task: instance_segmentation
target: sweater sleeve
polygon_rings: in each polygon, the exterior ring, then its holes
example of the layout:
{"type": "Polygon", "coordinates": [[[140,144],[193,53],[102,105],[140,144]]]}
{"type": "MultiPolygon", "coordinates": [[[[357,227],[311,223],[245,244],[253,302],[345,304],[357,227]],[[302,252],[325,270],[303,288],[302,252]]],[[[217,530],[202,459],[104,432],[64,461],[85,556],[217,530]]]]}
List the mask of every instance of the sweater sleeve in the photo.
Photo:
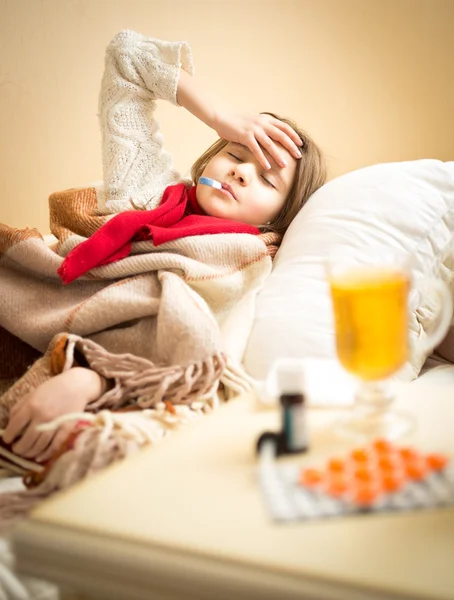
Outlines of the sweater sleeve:
{"type": "Polygon", "coordinates": [[[99,116],[101,129],[104,190],[97,193],[99,208],[108,212],[119,212],[133,209],[134,205],[148,209],[155,208],[159,203],[165,188],[182,180],[180,174],[174,169],[171,155],[163,147],[163,138],[153,114],[156,107],[156,100],[163,99],[177,105],[177,89],[180,67],[192,74],[193,68],[190,47],[184,42],[166,42],[144,36],[129,30],[123,30],[116,35],[107,48],[99,101],[99,116]]]}

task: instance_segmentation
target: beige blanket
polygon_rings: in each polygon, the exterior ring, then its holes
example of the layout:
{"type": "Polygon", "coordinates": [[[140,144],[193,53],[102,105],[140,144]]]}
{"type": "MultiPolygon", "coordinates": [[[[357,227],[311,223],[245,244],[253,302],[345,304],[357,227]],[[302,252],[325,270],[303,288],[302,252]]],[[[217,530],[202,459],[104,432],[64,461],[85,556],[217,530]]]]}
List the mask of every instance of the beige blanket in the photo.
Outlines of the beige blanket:
{"type": "MultiPolygon", "coordinates": [[[[249,379],[239,366],[253,319],[255,296],[271,269],[271,260],[277,240],[270,235],[220,234],[184,238],[155,247],[151,242],[135,242],[131,256],[112,264],[97,268],[70,285],[63,286],[57,274],[58,268],[69,251],[95,231],[110,216],[99,213],[94,189],[89,188],[53,194],[50,199],[51,230],[58,241],[49,248],[38,231],[31,229],[19,230],[0,225],[0,327],[5,335],[0,335],[0,378],[5,388],[37,354],[47,352],[0,399],[0,429],[6,425],[10,406],[41,381],[73,365],[75,359],[114,381],[114,386],[89,408],[93,411],[131,406],[157,410],[160,416],[149,414],[156,434],[156,422],[175,424],[180,413],[186,419],[189,412],[171,410],[170,402],[200,412],[217,401],[221,389],[225,398],[248,387],[249,379]],[[9,347],[1,346],[2,338],[9,347]]],[[[108,418],[104,413],[92,419],[93,428],[104,428],[108,418]]],[[[148,435],[138,444],[149,443],[153,436],[148,435]]],[[[128,454],[123,446],[114,456],[128,454]]],[[[123,429],[117,420],[111,431],[123,429]]],[[[59,480],[52,489],[64,485],[59,480]]],[[[101,466],[111,459],[100,461],[101,466]]]]}

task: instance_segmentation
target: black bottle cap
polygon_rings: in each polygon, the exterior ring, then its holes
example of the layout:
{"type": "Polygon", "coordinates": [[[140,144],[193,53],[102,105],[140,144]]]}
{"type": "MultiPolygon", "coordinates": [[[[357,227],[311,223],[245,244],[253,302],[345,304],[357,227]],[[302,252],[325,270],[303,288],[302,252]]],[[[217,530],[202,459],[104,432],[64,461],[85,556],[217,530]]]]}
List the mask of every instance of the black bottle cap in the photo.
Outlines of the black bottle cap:
{"type": "Polygon", "coordinates": [[[275,446],[276,457],[285,453],[285,441],[284,436],[282,432],[279,433],[268,431],[261,434],[258,439],[256,445],[256,452],[260,453],[262,447],[265,442],[273,442],[275,446]]]}

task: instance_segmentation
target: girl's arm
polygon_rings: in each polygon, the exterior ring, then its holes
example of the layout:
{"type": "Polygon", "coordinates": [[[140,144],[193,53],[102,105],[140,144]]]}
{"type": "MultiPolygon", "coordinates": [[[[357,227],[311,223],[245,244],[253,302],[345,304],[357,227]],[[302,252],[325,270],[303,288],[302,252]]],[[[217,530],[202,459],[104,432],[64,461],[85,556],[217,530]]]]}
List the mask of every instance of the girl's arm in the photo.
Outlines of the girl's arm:
{"type": "Polygon", "coordinates": [[[105,190],[99,199],[100,207],[113,212],[133,209],[132,200],[136,206],[152,209],[158,205],[165,187],[181,180],[181,175],[174,169],[171,155],[163,149],[163,139],[153,115],[157,99],[167,100],[177,105],[176,95],[180,68],[192,73],[192,63],[190,49],[185,42],[165,42],[126,30],[116,35],[106,50],[105,67],[99,99],[99,115],[102,138],[102,150],[104,185],[105,190]]]}

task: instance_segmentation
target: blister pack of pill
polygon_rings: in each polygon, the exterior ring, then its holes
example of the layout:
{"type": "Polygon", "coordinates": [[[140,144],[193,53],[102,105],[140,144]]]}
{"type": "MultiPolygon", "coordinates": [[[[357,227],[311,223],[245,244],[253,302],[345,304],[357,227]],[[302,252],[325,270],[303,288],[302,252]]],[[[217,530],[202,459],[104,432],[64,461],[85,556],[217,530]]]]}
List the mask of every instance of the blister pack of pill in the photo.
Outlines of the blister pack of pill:
{"type": "Polygon", "coordinates": [[[303,520],[387,511],[404,511],[454,505],[454,467],[448,456],[438,453],[424,453],[413,447],[396,445],[384,440],[376,440],[370,444],[356,449],[346,456],[332,457],[321,467],[302,467],[269,459],[260,460],[258,470],[260,484],[267,509],[274,520],[279,521],[303,520]]]}

